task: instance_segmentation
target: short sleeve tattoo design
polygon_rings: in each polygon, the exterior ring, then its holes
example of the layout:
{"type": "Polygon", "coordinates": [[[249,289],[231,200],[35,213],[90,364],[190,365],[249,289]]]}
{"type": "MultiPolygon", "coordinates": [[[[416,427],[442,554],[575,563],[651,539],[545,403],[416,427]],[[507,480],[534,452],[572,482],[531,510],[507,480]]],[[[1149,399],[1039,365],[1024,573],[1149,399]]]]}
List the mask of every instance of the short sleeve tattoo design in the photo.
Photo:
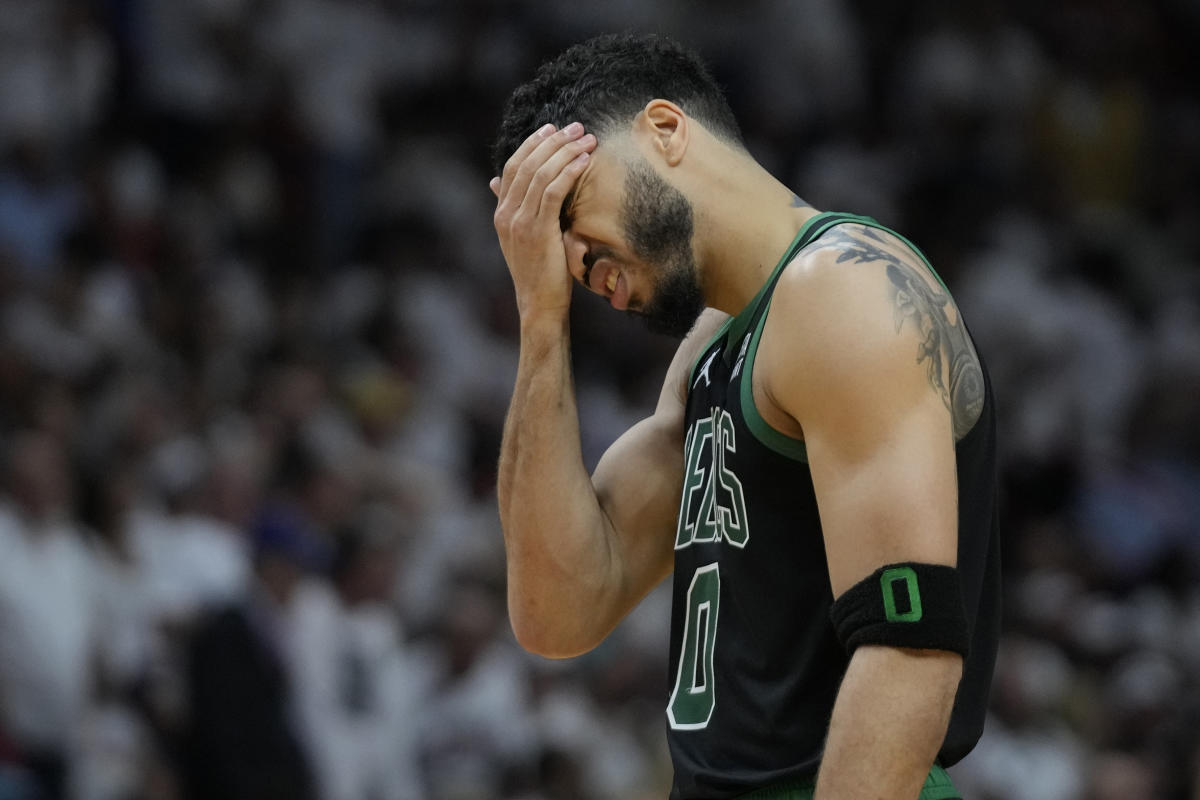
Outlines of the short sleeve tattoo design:
{"type": "Polygon", "coordinates": [[[984,401],[984,382],[978,358],[952,299],[939,283],[936,287],[914,266],[890,252],[885,246],[889,243],[877,230],[868,227],[841,225],[830,232],[826,242],[840,251],[837,262],[880,263],[885,265],[896,333],[900,332],[908,320],[921,336],[916,362],[925,365],[929,382],[951,413],[955,442],[968,433],[980,416],[984,401]],[[947,313],[952,308],[953,318],[947,313]]]}

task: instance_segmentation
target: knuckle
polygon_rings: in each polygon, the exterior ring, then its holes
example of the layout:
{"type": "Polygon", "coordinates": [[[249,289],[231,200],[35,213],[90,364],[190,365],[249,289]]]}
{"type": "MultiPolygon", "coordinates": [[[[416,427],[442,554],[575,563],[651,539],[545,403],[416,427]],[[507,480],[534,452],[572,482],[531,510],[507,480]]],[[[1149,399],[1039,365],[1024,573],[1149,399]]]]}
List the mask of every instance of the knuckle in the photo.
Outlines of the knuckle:
{"type": "Polygon", "coordinates": [[[516,177],[526,181],[535,169],[529,160],[524,160],[516,170],[516,177]]]}

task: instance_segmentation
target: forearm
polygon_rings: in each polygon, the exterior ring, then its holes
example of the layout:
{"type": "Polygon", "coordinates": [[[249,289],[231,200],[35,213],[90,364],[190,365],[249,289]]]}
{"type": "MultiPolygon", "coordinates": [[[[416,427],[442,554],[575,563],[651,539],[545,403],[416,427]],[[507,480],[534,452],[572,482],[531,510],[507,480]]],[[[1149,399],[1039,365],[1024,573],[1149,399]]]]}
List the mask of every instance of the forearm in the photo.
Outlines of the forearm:
{"type": "Polygon", "coordinates": [[[577,408],[571,375],[569,334],[566,319],[523,321],[520,366],[504,431],[498,477],[498,500],[507,556],[509,611],[515,633],[525,647],[545,655],[568,655],[590,648],[607,629],[605,619],[613,554],[606,522],[582,458],[577,408]]]}
{"type": "Polygon", "coordinates": [[[855,651],[836,700],[817,784],[815,800],[916,800],[944,739],[963,666],[959,655],[943,651],[921,651],[879,646],[862,646],[855,651]]]}

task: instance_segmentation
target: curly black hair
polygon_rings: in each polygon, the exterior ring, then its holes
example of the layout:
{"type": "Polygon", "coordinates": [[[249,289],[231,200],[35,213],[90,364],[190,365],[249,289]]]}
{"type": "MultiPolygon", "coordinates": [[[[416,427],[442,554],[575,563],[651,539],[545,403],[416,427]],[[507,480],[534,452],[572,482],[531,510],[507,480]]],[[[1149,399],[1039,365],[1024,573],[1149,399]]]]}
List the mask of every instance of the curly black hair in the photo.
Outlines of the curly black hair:
{"type": "Polygon", "coordinates": [[[536,129],[549,121],[559,128],[577,120],[599,138],[621,124],[627,124],[652,98],[669,99],[723,140],[744,149],[740,129],[721,89],[697,54],[661,35],[604,34],[575,45],[540,67],[533,79],[517,88],[508,100],[492,152],[493,167],[498,176],[512,153],[536,129]]]}

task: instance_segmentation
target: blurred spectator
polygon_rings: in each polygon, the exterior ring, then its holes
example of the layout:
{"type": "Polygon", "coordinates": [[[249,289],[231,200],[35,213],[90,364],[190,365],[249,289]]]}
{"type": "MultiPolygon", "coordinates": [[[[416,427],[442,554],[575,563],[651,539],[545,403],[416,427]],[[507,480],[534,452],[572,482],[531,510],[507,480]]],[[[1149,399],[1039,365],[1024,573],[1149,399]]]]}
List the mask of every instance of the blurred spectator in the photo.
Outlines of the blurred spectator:
{"type": "Polygon", "coordinates": [[[7,168],[0,171],[0,254],[11,260],[34,281],[44,281],[57,264],[66,235],[73,230],[79,219],[81,199],[77,188],[64,180],[50,161],[52,157],[41,140],[34,139],[22,142],[14,146],[7,160],[7,168]]]}
{"type": "Polygon", "coordinates": [[[398,542],[393,530],[366,522],[340,534],[332,570],[333,590],[315,582],[305,587],[298,601],[295,661],[296,693],[306,741],[323,799],[336,800],[404,800],[428,797],[419,769],[419,713],[429,680],[403,646],[399,621],[391,603],[397,571],[398,542]]]}
{"type": "Polygon", "coordinates": [[[245,602],[215,612],[203,621],[191,645],[188,663],[188,720],[184,736],[185,796],[193,798],[308,798],[317,796],[313,774],[296,725],[297,711],[292,677],[289,671],[295,646],[295,599],[305,571],[314,566],[315,542],[298,517],[281,509],[265,512],[254,529],[254,581],[245,602]]]}
{"type": "Polygon", "coordinates": [[[72,490],[63,444],[43,432],[24,430],[13,434],[3,464],[5,497],[0,503],[0,739],[9,742],[21,767],[47,797],[63,796],[69,776],[74,734],[82,720],[92,681],[91,668],[96,657],[95,572],[80,531],[69,515],[72,490]]]}
{"type": "Polygon", "coordinates": [[[190,437],[177,437],[166,441],[149,455],[150,480],[165,501],[163,508],[139,507],[130,520],[132,545],[146,572],[157,613],[182,619],[189,618],[208,607],[229,603],[243,596],[248,579],[249,566],[248,547],[240,530],[215,516],[212,507],[215,496],[216,468],[205,445],[190,437]]]}
{"type": "Polygon", "coordinates": [[[439,679],[426,698],[422,726],[423,755],[431,797],[441,800],[465,800],[490,797],[498,790],[508,794],[527,786],[537,765],[536,745],[524,659],[504,620],[502,600],[494,588],[463,575],[450,590],[440,622],[439,636],[445,650],[437,654],[434,666],[439,679]]]}
{"type": "Polygon", "coordinates": [[[92,537],[91,552],[96,585],[94,612],[98,631],[93,693],[75,736],[77,750],[71,777],[70,796],[89,800],[136,795],[142,790],[147,775],[162,768],[161,753],[154,748],[153,730],[143,712],[152,712],[147,690],[154,680],[162,645],[146,576],[129,539],[129,518],[138,499],[139,483],[129,468],[114,464],[110,474],[80,482],[79,515],[92,537]]]}

